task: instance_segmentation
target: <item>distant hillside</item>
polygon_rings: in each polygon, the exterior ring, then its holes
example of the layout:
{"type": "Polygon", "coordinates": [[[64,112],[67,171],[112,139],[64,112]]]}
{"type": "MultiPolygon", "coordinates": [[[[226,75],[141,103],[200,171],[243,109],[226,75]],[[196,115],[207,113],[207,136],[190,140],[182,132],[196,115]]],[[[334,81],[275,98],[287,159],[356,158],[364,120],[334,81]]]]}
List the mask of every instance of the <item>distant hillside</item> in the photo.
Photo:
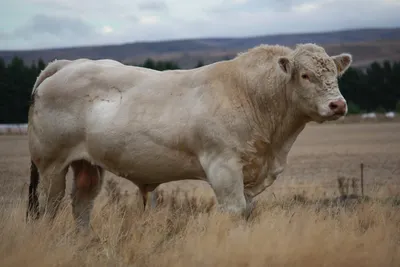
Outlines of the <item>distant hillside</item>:
{"type": "Polygon", "coordinates": [[[94,59],[107,58],[113,59],[130,64],[140,64],[147,58],[177,61],[182,68],[193,68],[200,59],[206,64],[234,57],[237,53],[260,44],[278,44],[292,46],[298,43],[311,42],[323,45],[329,53],[351,52],[354,57],[354,66],[362,67],[369,64],[373,61],[392,60],[400,60],[400,28],[392,28],[390,29],[360,29],[318,33],[289,34],[269,35],[255,37],[233,38],[212,38],[150,42],[138,42],[125,44],[83,47],[17,51],[0,51],[0,56],[8,63],[14,55],[18,56],[28,63],[42,58],[46,62],[55,59],[73,59],[85,57],[94,59]]]}

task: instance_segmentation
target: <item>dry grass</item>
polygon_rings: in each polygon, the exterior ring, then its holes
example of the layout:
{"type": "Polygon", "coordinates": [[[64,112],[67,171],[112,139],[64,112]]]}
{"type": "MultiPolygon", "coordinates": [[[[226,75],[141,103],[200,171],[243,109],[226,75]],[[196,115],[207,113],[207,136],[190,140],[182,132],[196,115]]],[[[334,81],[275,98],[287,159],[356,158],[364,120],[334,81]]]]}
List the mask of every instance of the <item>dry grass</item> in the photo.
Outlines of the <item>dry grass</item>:
{"type": "Polygon", "coordinates": [[[362,125],[329,125],[308,127],[296,143],[289,157],[289,165],[281,179],[256,200],[255,209],[249,221],[234,219],[215,211],[215,202],[210,189],[204,183],[184,182],[161,186],[158,191],[159,202],[155,210],[143,212],[142,205],[137,189],[129,182],[117,179],[108,172],[106,184],[96,203],[92,218],[92,234],[86,238],[75,234],[69,199],[65,200],[56,221],[50,225],[44,219],[32,224],[25,224],[26,190],[29,169],[26,137],[0,137],[0,218],[0,266],[220,266],[400,266],[400,208],[399,165],[400,148],[399,123],[362,125]],[[370,198],[362,199],[355,197],[344,199],[350,195],[359,195],[359,170],[358,163],[365,162],[366,194],[370,198]],[[340,180],[341,190],[337,189],[340,180]],[[356,183],[353,191],[352,182],[356,183]]]}
{"type": "Polygon", "coordinates": [[[123,197],[117,202],[104,201],[97,205],[93,215],[92,227],[94,231],[91,236],[84,238],[75,234],[69,205],[65,205],[56,221],[50,226],[44,220],[30,226],[24,223],[24,203],[17,203],[8,210],[2,209],[0,228],[2,242],[0,244],[0,266],[7,266],[117,266],[361,266],[398,266],[400,262],[400,208],[392,204],[376,201],[365,203],[355,203],[344,206],[333,203],[329,205],[289,199],[270,202],[257,203],[253,216],[248,222],[232,219],[211,209],[209,201],[205,200],[198,206],[190,200],[186,201],[172,200],[150,212],[142,212],[138,203],[140,198],[132,197],[133,203],[128,204],[129,197],[123,197]]]}

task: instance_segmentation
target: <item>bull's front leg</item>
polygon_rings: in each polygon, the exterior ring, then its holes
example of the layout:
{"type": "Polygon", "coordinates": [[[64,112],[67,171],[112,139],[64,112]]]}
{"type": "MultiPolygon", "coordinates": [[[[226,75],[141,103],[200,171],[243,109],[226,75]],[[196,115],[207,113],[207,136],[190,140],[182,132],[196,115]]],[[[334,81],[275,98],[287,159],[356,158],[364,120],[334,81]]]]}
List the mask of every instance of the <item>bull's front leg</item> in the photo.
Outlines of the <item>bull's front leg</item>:
{"type": "Polygon", "coordinates": [[[246,219],[250,215],[251,209],[245,196],[244,191],[242,165],[237,156],[233,153],[212,154],[206,153],[198,157],[207,176],[207,179],[213,189],[217,199],[218,207],[221,211],[237,215],[244,216],[246,219]]]}
{"type": "Polygon", "coordinates": [[[288,154],[284,154],[283,157],[279,158],[278,157],[273,159],[271,166],[269,167],[267,162],[264,166],[261,173],[259,179],[259,180],[263,181],[258,184],[258,185],[251,188],[247,188],[246,193],[250,198],[253,198],[265,191],[265,189],[271,186],[280,175],[283,171],[286,164],[286,155],[288,154]]]}
{"type": "Polygon", "coordinates": [[[253,187],[246,190],[246,194],[250,200],[251,199],[252,199],[266,190],[266,188],[270,187],[274,182],[277,179],[278,175],[270,174],[269,173],[265,179],[264,179],[262,183],[258,184],[258,185],[253,187]]]}

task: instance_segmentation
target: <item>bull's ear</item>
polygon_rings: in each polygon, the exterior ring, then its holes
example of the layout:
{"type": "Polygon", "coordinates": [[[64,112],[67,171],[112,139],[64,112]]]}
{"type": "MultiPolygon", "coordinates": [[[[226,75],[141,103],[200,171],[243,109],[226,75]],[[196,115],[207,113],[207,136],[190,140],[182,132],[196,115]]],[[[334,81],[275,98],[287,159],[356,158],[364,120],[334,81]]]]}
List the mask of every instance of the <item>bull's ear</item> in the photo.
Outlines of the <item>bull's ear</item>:
{"type": "Polygon", "coordinates": [[[291,76],[293,67],[292,66],[290,60],[286,57],[279,57],[278,59],[278,63],[281,70],[287,75],[291,76]]]}
{"type": "Polygon", "coordinates": [[[336,55],[331,57],[336,65],[338,76],[340,76],[346,72],[346,71],[350,66],[352,62],[352,55],[347,53],[341,53],[343,54],[336,55]]]}

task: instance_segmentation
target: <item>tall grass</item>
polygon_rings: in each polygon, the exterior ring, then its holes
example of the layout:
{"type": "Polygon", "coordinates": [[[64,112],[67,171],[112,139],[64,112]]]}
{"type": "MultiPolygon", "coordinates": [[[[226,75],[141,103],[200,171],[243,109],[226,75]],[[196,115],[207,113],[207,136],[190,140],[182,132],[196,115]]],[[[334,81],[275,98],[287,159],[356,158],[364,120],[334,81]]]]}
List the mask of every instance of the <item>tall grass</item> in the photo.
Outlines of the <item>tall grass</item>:
{"type": "Polygon", "coordinates": [[[0,206],[0,266],[186,266],[364,266],[400,266],[400,208],[391,202],[374,200],[346,203],[331,201],[310,200],[303,197],[290,197],[268,201],[261,199],[257,201],[251,218],[247,221],[232,218],[216,211],[214,199],[193,197],[180,191],[167,195],[162,192],[158,194],[158,205],[156,209],[143,211],[140,197],[136,194],[122,193],[115,184],[111,183],[106,186],[105,195],[98,198],[92,215],[92,233],[88,236],[82,236],[75,233],[69,202],[65,200],[55,221],[51,224],[42,219],[34,223],[25,223],[25,212],[26,200],[22,199],[14,204],[0,206]]]}

